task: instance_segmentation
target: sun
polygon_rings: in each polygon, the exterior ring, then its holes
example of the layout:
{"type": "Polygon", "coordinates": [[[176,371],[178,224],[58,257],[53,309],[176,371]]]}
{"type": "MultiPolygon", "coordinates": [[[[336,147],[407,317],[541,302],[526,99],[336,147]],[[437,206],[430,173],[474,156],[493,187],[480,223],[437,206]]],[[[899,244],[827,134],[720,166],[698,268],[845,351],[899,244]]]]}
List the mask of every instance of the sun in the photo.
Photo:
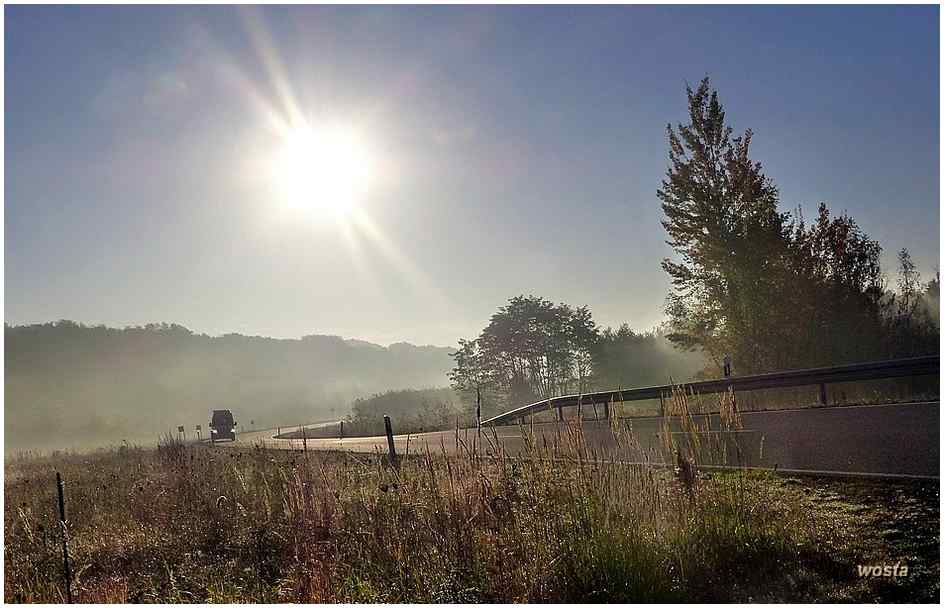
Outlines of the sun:
{"type": "Polygon", "coordinates": [[[321,215],[345,216],[355,208],[367,191],[371,176],[371,162],[370,155],[360,135],[352,129],[338,126],[314,127],[306,124],[293,128],[284,136],[281,149],[275,163],[275,181],[286,203],[293,208],[321,215]]]}

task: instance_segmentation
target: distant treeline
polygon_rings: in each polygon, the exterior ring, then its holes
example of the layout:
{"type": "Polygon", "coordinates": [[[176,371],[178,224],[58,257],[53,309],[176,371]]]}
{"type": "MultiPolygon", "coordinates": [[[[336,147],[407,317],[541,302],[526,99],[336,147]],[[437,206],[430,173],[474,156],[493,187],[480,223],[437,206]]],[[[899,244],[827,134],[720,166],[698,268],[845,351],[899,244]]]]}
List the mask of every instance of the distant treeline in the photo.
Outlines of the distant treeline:
{"type": "Polygon", "coordinates": [[[390,415],[397,433],[412,433],[475,425],[476,389],[475,375],[479,374],[482,417],[489,417],[509,408],[526,404],[545,396],[607,388],[644,386],[693,379],[704,369],[706,362],[701,354],[679,351],[658,331],[636,333],[625,324],[618,328],[597,329],[587,309],[574,309],[566,305],[555,306],[542,298],[520,296],[513,299],[493,317],[493,321],[477,341],[461,341],[461,348],[453,355],[458,365],[452,372],[453,388],[395,390],[354,401],[351,414],[345,421],[345,435],[376,435],[384,433],[383,414],[390,415]],[[479,344],[488,344],[488,350],[479,350],[479,344]],[[544,373],[532,374],[532,369],[544,373]],[[579,323],[584,331],[576,330],[579,323]]]}
{"type": "Polygon", "coordinates": [[[395,390],[355,400],[345,424],[345,435],[378,435],[384,433],[383,414],[390,415],[397,433],[412,433],[475,425],[476,384],[468,374],[476,373],[466,367],[475,359],[478,365],[485,365],[486,357],[505,362],[491,369],[479,369],[482,417],[489,417],[509,408],[533,402],[542,396],[609,388],[648,386],[695,378],[705,369],[706,361],[701,354],[677,350],[659,331],[636,333],[625,324],[618,328],[597,329],[585,308],[576,310],[566,305],[555,306],[546,300],[523,296],[513,299],[493,317],[493,322],[484,332],[483,344],[488,342],[492,351],[484,352],[475,351],[479,342],[462,341],[454,357],[459,363],[452,373],[453,388],[395,390]],[[535,363],[534,369],[554,369],[555,383],[542,382],[550,376],[531,376],[528,361],[535,363]],[[586,324],[585,343],[574,343],[576,318],[586,324]],[[503,369],[518,369],[523,375],[502,377],[503,369]],[[549,349],[544,355],[538,353],[541,348],[549,349]],[[566,365],[570,360],[570,376],[566,365]]]}
{"type": "Polygon", "coordinates": [[[154,440],[161,434],[182,424],[191,436],[195,424],[202,424],[205,433],[210,409],[231,408],[244,430],[341,417],[348,412],[352,399],[390,389],[443,384],[450,366],[450,349],[401,343],[387,347],[331,336],[313,336],[285,340],[230,334],[220,337],[197,334],[178,324],[157,324],[119,329],[63,321],[25,326],[5,326],[5,440],[7,449],[40,449],[154,440]]]}

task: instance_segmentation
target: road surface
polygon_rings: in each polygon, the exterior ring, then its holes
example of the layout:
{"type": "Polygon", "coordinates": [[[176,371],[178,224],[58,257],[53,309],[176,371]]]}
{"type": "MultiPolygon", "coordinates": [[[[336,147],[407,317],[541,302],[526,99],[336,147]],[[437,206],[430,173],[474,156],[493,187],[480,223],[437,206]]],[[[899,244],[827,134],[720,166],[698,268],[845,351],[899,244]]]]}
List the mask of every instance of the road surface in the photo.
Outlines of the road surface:
{"type": "MultiPolygon", "coordinates": [[[[775,468],[782,471],[827,474],[939,478],[939,401],[899,404],[824,407],[741,413],[742,428],[724,430],[717,415],[695,415],[694,420],[705,432],[699,433],[703,444],[715,444],[714,460],[701,460],[722,466],[736,464],[752,467],[775,468]],[[724,463],[718,456],[724,453],[724,463]]],[[[583,429],[587,443],[600,453],[627,461],[667,462],[666,452],[659,447],[665,443],[665,430],[659,417],[620,419],[617,424],[631,428],[639,447],[628,448],[625,441],[616,442],[607,422],[584,422],[583,429]]],[[[454,430],[395,437],[395,447],[399,454],[412,453],[424,451],[457,453],[458,447],[454,430]]],[[[386,437],[380,436],[306,440],[308,449],[370,453],[387,451],[386,437]]],[[[272,431],[241,434],[235,446],[259,445],[275,449],[302,449],[302,440],[274,440],[272,431]]],[[[522,431],[517,425],[483,429],[484,434],[495,435],[509,454],[518,454],[524,447],[522,431]]],[[[561,423],[537,423],[531,426],[538,442],[551,444],[568,433],[561,423]]],[[[459,435],[469,443],[476,437],[476,429],[462,429],[459,435]]],[[[676,420],[670,430],[677,439],[684,437],[676,420]]]]}

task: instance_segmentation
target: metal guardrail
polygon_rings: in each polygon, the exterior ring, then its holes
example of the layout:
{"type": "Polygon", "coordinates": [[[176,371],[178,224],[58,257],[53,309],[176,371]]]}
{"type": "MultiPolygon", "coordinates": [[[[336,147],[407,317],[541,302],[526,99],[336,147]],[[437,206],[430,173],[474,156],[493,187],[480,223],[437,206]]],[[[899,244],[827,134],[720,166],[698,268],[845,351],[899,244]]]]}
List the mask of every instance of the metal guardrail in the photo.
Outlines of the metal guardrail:
{"type": "Polygon", "coordinates": [[[601,404],[605,406],[605,417],[609,416],[609,403],[665,398],[669,396],[675,388],[699,394],[725,392],[731,389],[738,391],[817,385],[821,385],[820,396],[822,405],[826,405],[826,385],[839,382],[873,380],[912,376],[939,375],[940,355],[926,356],[819,368],[805,369],[674,384],[553,397],[514,409],[483,421],[481,425],[492,425],[523,418],[534,413],[556,409],[562,418],[561,408],[601,404]]]}

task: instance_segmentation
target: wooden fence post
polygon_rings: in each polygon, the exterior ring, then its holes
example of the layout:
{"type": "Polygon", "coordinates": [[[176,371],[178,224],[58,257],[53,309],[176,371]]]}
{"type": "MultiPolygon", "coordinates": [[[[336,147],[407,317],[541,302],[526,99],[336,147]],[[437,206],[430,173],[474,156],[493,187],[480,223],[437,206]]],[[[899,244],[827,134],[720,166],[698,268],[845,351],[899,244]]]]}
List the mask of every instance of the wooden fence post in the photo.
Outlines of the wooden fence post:
{"type": "Polygon", "coordinates": [[[340,423],[339,438],[342,439],[344,438],[344,420],[341,420],[340,423]]]}
{"type": "Polygon", "coordinates": [[[60,525],[62,536],[63,560],[64,574],[66,585],[68,603],[73,603],[71,584],[71,573],[69,561],[68,546],[68,537],[65,510],[64,495],[64,483],[58,470],[56,474],[58,495],[58,502],[60,517],[60,525]]]}
{"type": "Polygon", "coordinates": [[[391,420],[389,416],[385,413],[384,417],[385,431],[386,434],[389,452],[389,458],[391,466],[396,466],[396,454],[392,431],[391,420]]]}

